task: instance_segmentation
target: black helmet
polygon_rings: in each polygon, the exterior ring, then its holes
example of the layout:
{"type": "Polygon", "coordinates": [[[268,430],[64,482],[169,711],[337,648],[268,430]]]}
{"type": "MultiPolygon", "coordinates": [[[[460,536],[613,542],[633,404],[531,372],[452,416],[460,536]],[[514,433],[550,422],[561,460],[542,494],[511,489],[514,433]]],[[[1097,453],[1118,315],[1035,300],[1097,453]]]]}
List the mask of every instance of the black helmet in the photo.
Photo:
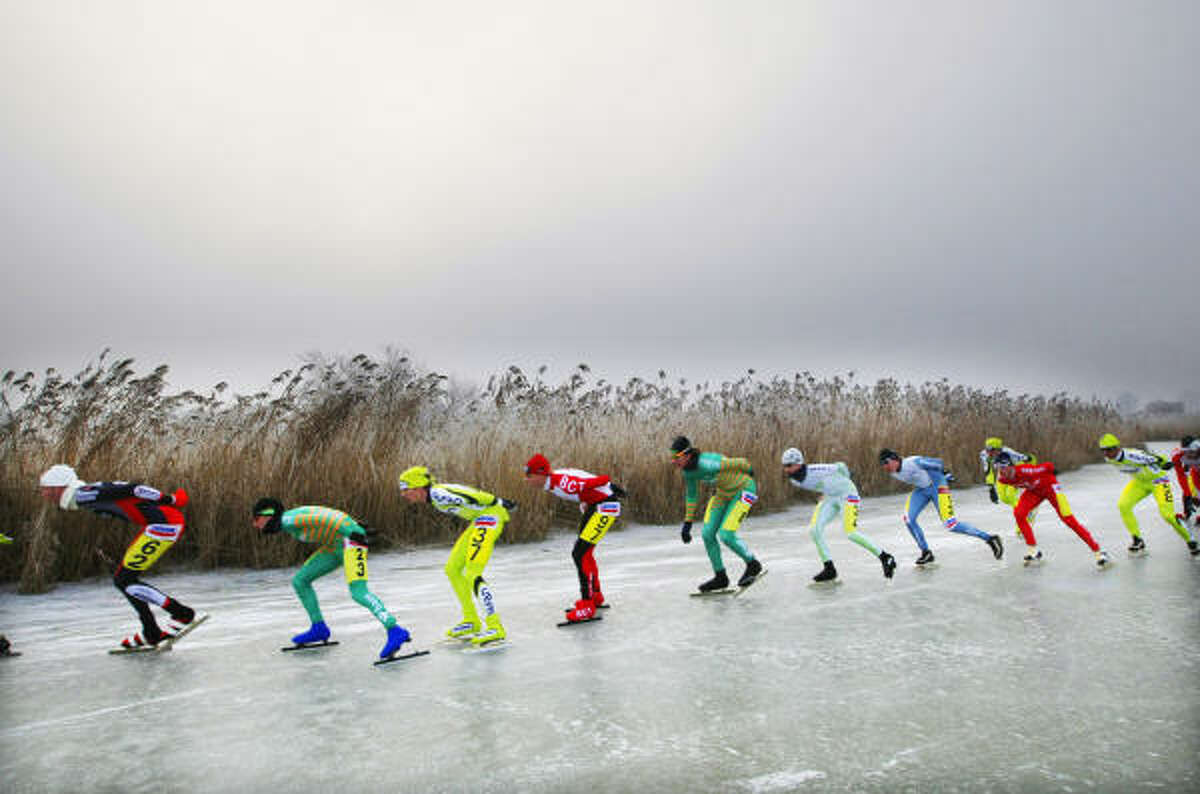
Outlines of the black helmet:
{"type": "Polygon", "coordinates": [[[284,511],[284,506],[278,499],[271,497],[262,497],[255,504],[252,510],[253,517],[266,516],[271,518],[262,530],[265,535],[280,531],[281,525],[281,517],[284,511]]]}
{"type": "Polygon", "coordinates": [[[671,451],[677,456],[684,453],[691,451],[692,447],[690,440],[686,436],[680,435],[673,440],[670,447],[671,451]]]}
{"type": "Polygon", "coordinates": [[[879,454],[879,462],[881,466],[890,460],[901,460],[899,454],[892,450],[884,447],[879,454]]]}
{"type": "Polygon", "coordinates": [[[994,466],[998,468],[1006,466],[1010,466],[1014,464],[1012,456],[1006,452],[1001,452],[994,458],[994,466]]]}
{"type": "Polygon", "coordinates": [[[1182,438],[1180,446],[1185,449],[1189,449],[1196,440],[1194,436],[1187,435],[1182,438]]]}

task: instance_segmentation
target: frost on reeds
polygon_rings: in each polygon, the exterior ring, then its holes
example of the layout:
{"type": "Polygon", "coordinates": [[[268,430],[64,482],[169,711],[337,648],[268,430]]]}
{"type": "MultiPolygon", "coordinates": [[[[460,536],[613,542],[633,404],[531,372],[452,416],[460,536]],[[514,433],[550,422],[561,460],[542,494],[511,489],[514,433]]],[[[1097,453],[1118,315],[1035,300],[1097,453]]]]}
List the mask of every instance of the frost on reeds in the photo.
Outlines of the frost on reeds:
{"type": "Polygon", "coordinates": [[[79,512],[66,513],[40,502],[36,485],[39,473],[52,463],[69,462],[85,480],[137,480],[167,491],[183,486],[190,494],[185,535],[159,565],[279,567],[300,562],[311,550],[282,538],[260,536],[249,526],[248,508],[259,495],[275,495],[289,505],[322,504],[343,509],[379,529],[379,548],[451,542],[463,528],[462,521],[408,505],[397,496],[396,475],[408,465],[427,464],[439,480],[476,486],[521,503],[502,538],[508,542],[541,539],[553,526],[571,526],[578,518],[573,506],[523,485],[523,462],[534,452],[544,453],[554,464],[609,474],[629,491],[627,514],[634,521],[674,525],[682,516],[682,486],[666,450],[673,436],[684,433],[703,449],[749,458],[759,475],[761,509],[774,509],[797,497],[781,478],[780,450],[795,444],[813,461],[846,461],[866,495],[896,489],[875,463],[878,448],[942,456],[964,484],[979,479],[977,452],[990,434],[1068,468],[1099,459],[1094,445],[1101,432],[1113,431],[1136,443],[1143,428],[1121,421],[1109,406],[1060,394],[1047,397],[980,391],[943,380],[914,386],[886,379],[871,385],[856,383],[853,376],[819,379],[808,373],[765,379],[750,371],[736,381],[690,384],[661,372],[649,379],[634,377],[621,384],[595,378],[585,363],[559,384],[510,366],[481,385],[460,385],[393,352],[381,359],[311,357],[301,366],[281,372],[260,392],[233,395],[224,382],[205,392],[168,393],[165,365],[138,376],[130,359],[113,360],[106,354],[74,376],[6,372],[0,380],[0,442],[3,446],[2,527],[18,541],[0,551],[0,581],[19,580],[22,592],[42,591],[58,581],[111,572],[134,533],[130,525],[79,512]]]}

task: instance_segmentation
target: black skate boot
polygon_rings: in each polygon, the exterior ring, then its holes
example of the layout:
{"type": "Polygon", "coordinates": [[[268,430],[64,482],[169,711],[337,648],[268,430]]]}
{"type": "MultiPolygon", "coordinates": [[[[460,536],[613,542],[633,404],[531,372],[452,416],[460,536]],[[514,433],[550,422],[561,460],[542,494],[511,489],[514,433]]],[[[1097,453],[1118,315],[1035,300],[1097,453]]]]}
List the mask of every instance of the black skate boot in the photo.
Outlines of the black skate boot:
{"type": "Polygon", "coordinates": [[[994,556],[997,560],[1001,559],[1003,555],[1003,548],[1001,540],[998,535],[993,534],[988,538],[986,542],[993,552],[994,556]]]}
{"type": "Polygon", "coordinates": [[[1191,555],[1200,555],[1200,544],[1196,540],[1192,540],[1188,542],[1188,548],[1191,555]]]}
{"type": "Polygon", "coordinates": [[[823,570],[813,577],[813,582],[831,582],[837,579],[837,573],[834,562],[825,560],[823,570]]]}
{"type": "Polygon", "coordinates": [[[919,567],[922,567],[934,563],[935,558],[931,550],[925,549],[914,563],[919,567]]]}
{"type": "Polygon", "coordinates": [[[881,551],[879,558],[883,568],[883,575],[889,579],[893,577],[896,566],[896,562],[894,557],[885,551],[881,551]]]}
{"type": "Polygon", "coordinates": [[[1146,553],[1146,546],[1143,539],[1139,536],[1135,536],[1131,544],[1128,548],[1128,552],[1132,555],[1138,555],[1146,553]]]}
{"type": "Polygon", "coordinates": [[[717,572],[711,579],[699,585],[698,588],[699,592],[709,592],[726,588],[729,586],[729,580],[726,571],[722,570],[717,572]]]}
{"type": "Polygon", "coordinates": [[[738,587],[746,587],[753,583],[762,570],[762,564],[755,558],[749,561],[743,574],[738,581],[738,587]]]}

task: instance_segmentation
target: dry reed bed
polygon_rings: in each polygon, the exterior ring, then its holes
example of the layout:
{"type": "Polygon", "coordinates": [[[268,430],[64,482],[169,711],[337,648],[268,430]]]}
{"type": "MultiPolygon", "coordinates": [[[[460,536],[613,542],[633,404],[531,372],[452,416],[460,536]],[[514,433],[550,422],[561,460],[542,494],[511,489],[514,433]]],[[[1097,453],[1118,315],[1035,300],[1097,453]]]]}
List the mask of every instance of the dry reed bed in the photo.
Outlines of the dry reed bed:
{"type": "Polygon", "coordinates": [[[166,366],[139,377],[131,359],[99,360],[74,376],[6,373],[0,381],[0,442],[4,449],[0,483],[0,525],[19,542],[0,551],[0,581],[19,580],[21,592],[39,592],[58,582],[109,572],[133,534],[128,525],[83,513],[62,512],[38,500],[36,477],[52,462],[70,462],[84,479],[136,479],[166,490],[183,486],[190,494],[187,534],[162,565],[267,567],[297,563],[308,552],[299,543],[256,535],[249,527],[248,508],[259,495],[274,494],[290,505],[317,503],[342,508],[380,528],[383,547],[451,542],[462,522],[403,504],[395,489],[395,476],[406,466],[424,462],[440,480],[475,485],[521,502],[503,538],[511,543],[542,538],[551,526],[575,520],[571,506],[526,488],[522,479],[522,463],[537,450],[556,464],[610,474],[630,491],[627,514],[639,522],[673,524],[682,516],[682,487],[666,450],[673,436],[683,432],[702,448],[750,458],[758,473],[762,509],[775,509],[798,497],[781,479],[778,462],[781,449],[796,444],[813,461],[844,460],[866,495],[898,490],[875,463],[881,445],[909,454],[941,455],[963,483],[979,481],[977,453],[987,435],[1000,435],[1017,449],[1033,450],[1067,470],[1098,459],[1094,442],[1103,431],[1115,431],[1127,442],[1180,435],[1189,428],[1167,424],[1151,428],[1121,420],[1109,406],[1060,394],[1048,397],[986,392],[941,381],[910,386],[886,379],[869,386],[841,377],[820,380],[807,373],[767,380],[753,374],[717,385],[633,378],[621,385],[593,379],[585,364],[560,384],[549,384],[514,367],[492,377],[484,387],[463,387],[393,354],[378,362],[361,355],[350,359],[318,360],[279,374],[266,389],[251,395],[229,395],[223,383],[207,394],[166,392],[166,366]]]}

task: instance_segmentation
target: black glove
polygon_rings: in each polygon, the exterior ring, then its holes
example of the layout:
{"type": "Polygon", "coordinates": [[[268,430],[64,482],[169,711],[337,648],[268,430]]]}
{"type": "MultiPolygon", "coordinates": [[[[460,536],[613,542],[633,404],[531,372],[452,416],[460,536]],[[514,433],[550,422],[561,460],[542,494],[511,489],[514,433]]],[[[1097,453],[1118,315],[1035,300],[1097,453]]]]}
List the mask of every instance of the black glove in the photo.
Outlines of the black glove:
{"type": "Polygon", "coordinates": [[[509,500],[503,498],[499,498],[499,502],[502,507],[509,511],[514,511],[517,507],[517,502],[509,500]]]}
{"type": "Polygon", "coordinates": [[[997,491],[994,485],[989,485],[989,498],[993,504],[999,504],[999,499],[997,491]]]}
{"type": "Polygon", "coordinates": [[[682,522],[681,531],[681,536],[682,542],[686,544],[690,543],[692,539],[691,532],[692,522],[688,521],[682,522]]]}
{"type": "Polygon", "coordinates": [[[955,483],[956,479],[952,472],[947,470],[943,470],[944,475],[947,483],[955,483]]]}
{"type": "Polygon", "coordinates": [[[1185,516],[1189,518],[1197,508],[1200,508],[1200,499],[1190,496],[1184,496],[1184,506],[1185,516]]]}
{"type": "Polygon", "coordinates": [[[354,534],[350,537],[352,541],[367,547],[371,547],[376,540],[377,530],[364,522],[358,522],[360,527],[364,530],[362,534],[354,534]]]}

